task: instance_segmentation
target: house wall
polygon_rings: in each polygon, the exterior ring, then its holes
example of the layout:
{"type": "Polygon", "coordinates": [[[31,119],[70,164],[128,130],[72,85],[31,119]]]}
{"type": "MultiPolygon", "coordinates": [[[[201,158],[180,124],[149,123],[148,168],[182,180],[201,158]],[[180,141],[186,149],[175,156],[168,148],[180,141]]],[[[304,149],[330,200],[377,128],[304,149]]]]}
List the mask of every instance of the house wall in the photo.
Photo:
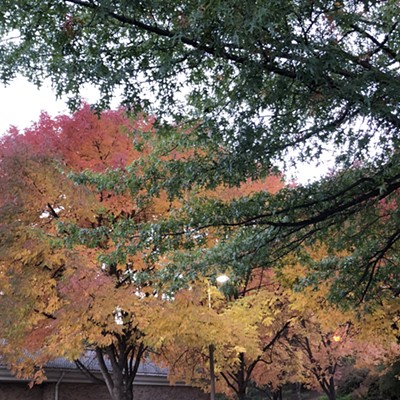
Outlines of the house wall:
{"type": "Polygon", "coordinates": [[[0,382],[0,399],[3,400],[43,400],[43,392],[44,386],[37,386],[31,389],[30,390],[27,383],[16,383],[0,382]]]}
{"type": "MultiPolygon", "coordinates": [[[[210,396],[195,388],[180,386],[153,386],[141,385],[134,387],[134,400],[207,400],[210,396]]],[[[0,382],[0,400],[55,400],[55,383],[47,383],[33,387],[31,390],[26,383],[0,382]]],[[[58,400],[111,400],[105,385],[81,383],[64,383],[60,382],[58,400]]]]}

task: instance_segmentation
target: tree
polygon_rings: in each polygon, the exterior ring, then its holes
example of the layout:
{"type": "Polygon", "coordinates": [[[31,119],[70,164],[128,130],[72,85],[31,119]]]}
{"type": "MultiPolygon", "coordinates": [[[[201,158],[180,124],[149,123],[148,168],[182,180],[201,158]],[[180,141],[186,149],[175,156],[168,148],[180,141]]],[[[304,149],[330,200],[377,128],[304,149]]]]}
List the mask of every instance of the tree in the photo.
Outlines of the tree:
{"type": "MultiPolygon", "coordinates": [[[[34,375],[36,383],[43,379],[41,367],[52,358],[62,356],[73,359],[86,374],[90,374],[78,357],[88,348],[94,351],[112,398],[118,400],[131,399],[133,381],[140,363],[150,343],[156,346],[163,336],[174,335],[185,319],[179,311],[179,301],[167,302],[168,308],[162,310],[162,297],[186,285],[184,279],[177,285],[163,280],[158,284],[157,269],[162,276],[164,269],[153,261],[154,247],[152,237],[142,237],[141,227],[179,207],[176,201],[169,201],[166,193],[148,196],[147,191],[152,189],[144,178],[135,188],[126,186],[126,174],[132,169],[146,171],[148,158],[159,158],[159,154],[152,154],[152,140],[143,143],[138,131],[154,140],[153,119],[143,117],[131,121],[120,111],[103,113],[100,120],[87,105],[70,116],[60,116],[53,120],[43,113],[39,122],[21,134],[14,128],[2,140],[0,148],[1,164],[0,173],[5,186],[0,198],[2,245],[0,279],[3,288],[1,307],[3,312],[2,333],[8,343],[2,351],[17,373],[24,376],[34,375]],[[114,173],[114,181],[102,179],[114,173]],[[77,186],[73,179],[87,184],[77,186]],[[171,308],[177,320],[170,317],[171,308]]],[[[240,349],[238,336],[247,340],[246,352],[258,352],[257,339],[245,331],[252,324],[255,331],[258,320],[253,320],[247,309],[256,307],[267,323],[275,297],[259,302],[259,297],[248,299],[225,315],[226,333],[234,326],[240,327],[239,315],[248,320],[229,347],[219,348],[219,353],[228,348],[230,352],[223,355],[226,364],[235,363],[240,349]]],[[[271,176],[262,180],[245,182],[238,188],[216,187],[214,191],[205,193],[208,197],[230,201],[262,189],[276,192],[282,185],[280,176],[271,176]]],[[[198,156],[192,149],[182,152],[164,147],[162,159],[173,160],[198,156]]],[[[220,234],[210,228],[205,238],[196,241],[206,247],[217,240],[220,234]]],[[[215,331],[211,336],[206,332],[203,341],[216,343],[215,331]]],[[[239,388],[244,394],[249,379],[239,388]]],[[[198,313],[192,314],[199,327],[198,313]]],[[[199,194],[195,192],[188,194],[195,199],[199,194]]],[[[256,290],[250,286],[245,290],[256,290]]]]}
{"type": "MultiPolygon", "coordinates": [[[[148,344],[159,340],[162,322],[151,319],[150,314],[156,315],[163,302],[162,296],[183,286],[184,282],[169,287],[163,280],[164,288],[158,284],[157,269],[163,274],[162,266],[153,262],[154,245],[151,237],[142,238],[141,227],[180,206],[169,200],[167,194],[162,192],[149,197],[146,190],[151,190],[145,179],[127,191],[124,179],[128,170],[146,168],[145,159],[152,157],[151,141],[143,142],[139,134],[154,136],[153,119],[142,116],[134,120],[126,118],[122,110],[104,112],[99,120],[87,104],[71,116],[62,116],[52,119],[44,113],[38,122],[21,134],[14,128],[2,139],[0,149],[3,190],[0,197],[1,227],[1,267],[2,301],[0,305],[4,316],[2,323],[2,337],[8,341],[2,352],[17,374],[30,377],[34,374],[35,381],[40,382],[43,378],[41,367],[50,359],[61,356],[73,359],[86,374],[90,374],[78,357],[87,349],[92,350],[97,358],[106,384],[113,399],[131,399],[133,381],[140,363],[148,348],[148,344]],[[97,185],[77,185],[73,179],[90,181],[93,175],[97,185]],[[114,181],[102,180],[104,173],[114,174],[114,181]]],[[[282,185],[279,177],[272,176],[262,181],[244,183],[239,189],[218,188],[207,196],[233,199],[244,193],[251,193],[267,185],[272,192],[282,185]]],[[[180,152],[163,149],[165,159],[173,159],[192,156],[192,151],[180,152]]],[[[215,242],[216,233],[210,230],[205,245],[215,242]]],[[[178,303],[173,302],[174,311],[178,303]]]]}
{"type": "MultiPolygon", "coordinates": [[[[389,311],[392,306],[386,305],[365,313],[352,309],[345,310],[328,301],[329,287],[334,281],[332,277],[316,287],[310,287],[300,292],[298,291],[299,281],[307,278],[307,262],[300,263],[289,258],[286,265],[279,273],[279,280],[283,286],[291,308],[297,314],[298,318],[294,319],[285,338],[288,344],[288,353],[293,355],[289,358],[299,360],[300,372],[304,378],[303,382],[309,386],[323,391],[330,400],[336,400],[337,383],[345,378],[345,374],[356,369],[370,371],[373,376],[377,370],[385,371],[399,356],[399,348],[394,315],[398,315],[398,310],[389,311]]],[[[326,248],[317,246],[306,250],[312,256],[311,261],[316,264],[320,259],[325,257],[326,248]]]]}
{"type": "Polygon", "coordinates": [[[18,374],[40,381],[44,378],[42,368],[48,360],[61,356],[76,361],[77,365],[89,373],[79,358],[87,349],[95,353],[106,385],[113,400],[129,400],[133,399],[132,384],[148,347],[145,339],[149,312],[162,304],[153,294],[154,288],[147,282],[135,282],[135,270],[151,271],[154,267],[147,261],[145,252],[120,263],[108,263],[100,258],[115,248],[109,221],[122,220],[123,224],[134,223],[154,217],[166,207],[162,198],[157,205],[146,203],[139,207],[137,198],[105,189],[97,191],[94,187],[78,186],[66,175],[70,172],[88,170],[123,169],[140,154],[134,149],[132,131],[140,129],[151,130],[153,125],[143,117],[134,121],[125,117],[123,111],[107,112],[99,120],[87,104],[72,116],[60,116],[53,120],[46,114],[42,115],[40,121],[22,134],[13,129],[0,143],[0,174],[2,181],[2,191],[0,195],[0,255],[1,315],[2,355],[18,374]],[[77,227],[84,231],[92,229],[103,232],[100,239],[82,235],[78,244],[66,234],[62,224],[77,227]]]}
{"type": "MultiPolygon", "coordinates": [[[[192,147],[207,144],[212,155],[197,158],[197,162],[181,160],[163,165],[176,179],[154,180],[153,184],[167,188],[170,193],[180,194],[179,183],[212,187],[217,182],[235,185],[247,179],[265,176],[278,159],[288,162],[286,155],[295,150],[293,161],[318,159],[327,145],[336,149],[336,174],[309,186],[288,189],[274,200],[266,196],[259,196],[248,204],[237,203],[234,217],[230,205],[218,207],[219,214],[203,218],[208,209],[203,203],[198,215],[188,217],[194,229],[201,229],[204,225],[242,227],[243,234],[234,242],[239,254],[258,254],[267,267],[303,242],[311,242],[320,235],[330,239],[335,250],[346,250],[347,256],[322,267],[339,271],[337,285],[332,287],[336,298],[360,301],[378,296],[398,296],[398,262],[399,220],[397,212],[383,213],[376,207],[381,201],[393,202],[397,211],[397,191],[400,185],[398,168],[399,100],[399,72],[397,67],[399,42],[398,1],[319,1],[299,0],[273,1],[197,1],[147,2],[69,0],[45,2],[20,0],[2,2],[0,9],[0,34],[2,38],[0,56],[0,77],[6,84],[19,72],[38,84],[46,77],[50,77],[58,94],[68,93],[74,105],[82,84],[89,82],[99,87],[102,95],[99,107],[107,106],[115,88],[122,87],[124,100],[133,108],[150,109],[159,115],[164,113],[192,129],[192,147]]],[[[181,232],[182,224],[169,223],[164,234],[181,232]]],[[[236,263],[228,242],[226,253],[236,263]]]]}
{"type": "Polygon", "coordinates": [[[268,386],[275,396],[279,393],[279,389],[286,381],[290,381],[289,375],[293,372],[293,362],[284,365],[283,360],[289,361],[282,346],[279,350],[280,342],[287,332],[296,313],[292,312],[282,298],[282,293],[271,279],[271,274],[259,272],[258,276],[253,276],[244,286],[236,283],[226,283],[219,289],[212,285],[213,279],[193,282],[189,289],[179,291],[167,307],[160,309],[161,315],[156,315],[151,324],[152,328],[164,334],[152,345],[156,350],[158,362],[167,363],[172,381],[185,379],[207,390],[209,386],[210,368],[209,347],[213,346],[213,360],[215,364],[217,390],[237,399],[244,400],[249,398],[249,387],[255,381],[261,386],[268,386]],[[169,317],[162,316],[165,312],[169,317]]]}
{"type": "Polygon", "coordinates": [[[205,282],[193,281],[188,290],[180,290],[168,306],[162,309],[151,324],[152,328],[164,334],[153,345],[157,350],[157,359],[169,366],[172,379],[194,382],[204,388],[208,387],[209,369],[208,346],[213,345],[217,379],[217,389],[230,397],[244,400],[250,398],[249,389],[254,386],[271,399],[282,399],[282,389],[285,384],[294,383],[322,391],[332,400],[336,399],[337,383],[349,367],[374,371],[391,365],[399,356],[395,318],[398,313],[398,303],[387,304],[366,314],[351,309],[345,310],[331,303],[327,299],[333,279],[326,279],[323,285],[308,287],[299,292],[302,280],[307,279],[307,268],[325,258],[327,249],[317,245],[312,249],[303,249],[303,258],[287,257],[278,271],[252,268],[250,278],[225,284],[220,291],[212,285],[214,277],[209,277],[205,282]],[[165,312],[170,318],[163,317],[165,312]]]}

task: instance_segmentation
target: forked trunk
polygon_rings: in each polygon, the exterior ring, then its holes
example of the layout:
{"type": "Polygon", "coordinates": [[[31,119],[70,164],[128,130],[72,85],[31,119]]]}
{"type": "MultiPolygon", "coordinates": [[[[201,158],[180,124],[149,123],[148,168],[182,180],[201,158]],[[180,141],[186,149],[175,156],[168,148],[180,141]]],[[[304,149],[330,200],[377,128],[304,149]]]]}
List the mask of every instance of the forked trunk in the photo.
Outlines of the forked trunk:
{"type": "Polygon", "coordinates": [[[104,348],[96,348],[96,354],[103,377],[106,384],[112,400],[133,400],[133,382],[136,375],[143,356],[146,350],[146,346],[141,342],[133,344],[129,342],[131,335],[126,334],[126,336],[119,336],[118,347],[113,344],[104,348]],[[106,359],[110,363],[107,365],[106,359]]]}
{"type": "Polygon", "coordinates": [[[336,400],[336,394],[335,385],[335,381],[333,376],[331,376],[329,380],[329,381],[324,380],[321,384],[321,381],[320,384],[322,388],[327,396],[329,400],[336,400]]]}
{"type": "Polygon", "coordinates": [[[133,393],[132,388],[119,387],[115,387],[113,388],[113,392],[112,394],[113,400],[133,400],[133,393]]]}

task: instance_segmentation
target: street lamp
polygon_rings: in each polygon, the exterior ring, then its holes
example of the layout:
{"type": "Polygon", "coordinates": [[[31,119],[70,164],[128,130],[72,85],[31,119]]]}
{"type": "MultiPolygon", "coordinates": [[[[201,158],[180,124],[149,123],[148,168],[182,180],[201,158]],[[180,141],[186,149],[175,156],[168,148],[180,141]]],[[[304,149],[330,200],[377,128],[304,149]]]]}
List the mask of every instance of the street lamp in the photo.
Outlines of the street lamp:
{"type": "Polygon", "coordinates": [[[216,280],[219,284],[223,284],[226,283],[230,279],[227,275],[223,274],[219,276],[216,279],[216,280]]]}
{"type": "MultiPolygon", "coordinates": [[[[209,349],[210,383],[210,400],[215,400],[215,378],[214,357],[214,352],[215,348],[213,344],[209,344],[209,349]]],[[[217,283],[221,284],[221,285],[225,283],[231,279],[226,275],[225,274],[218,276],[216,279],[217,283]]],[[[210,285],[208,281],[208,305],[210,310],[212,308],[211,301],[211,294],[210,285]]]]}
{"type": "Polygon", "coordinates": [[[340,342],[342,338],[341,337],[340,335],[334,335],[333,337],[333,341],[336,342],[340,342]]]}

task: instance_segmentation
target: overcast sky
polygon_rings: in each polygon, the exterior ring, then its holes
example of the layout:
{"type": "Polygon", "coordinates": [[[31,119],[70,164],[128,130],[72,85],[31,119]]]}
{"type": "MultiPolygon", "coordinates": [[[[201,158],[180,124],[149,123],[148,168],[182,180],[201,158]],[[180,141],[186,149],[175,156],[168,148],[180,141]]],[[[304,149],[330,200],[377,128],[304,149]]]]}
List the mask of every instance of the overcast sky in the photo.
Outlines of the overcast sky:
{"type": "MultiPolygon", "coordinates": [[[[51,89],[50,85],[45,85],[38,90],[34,85],[28,82],[23,78],[17,78],[7,87],[0,85],[0,136],[7,132],[10,126],[14,125],[22,130],[28,127],[38,120],[41,111],[47,111],[51,116],[68,113],[65,99],[56,99],[55,93],[51,89]]],[[[303,164],[295,170],[291,170],[287,177],[290,181],[293,177],[298,183],[306,183],[310,180],[314,180],[327,171],[332,162],[328,162],[324,165],[317,166],[303,164]]],[[[96,101],[96,90],[87,87],[84,92],[84,96],[87,101],[92,103],[96,101]]]]}
{"type": "Polygon", "coordinates": [[[8,87],[0,86],[0,134],[4,134],[12,124],[22,129],[27,127],[37,120],[42,110],[46,111],[53,116],[58,113],[67,111],[65,104],[61,100],[57,101],[54,94],[48,86],[42,87],[40,91],[33,85],[22,78],[18,78],[11,83],[8,87]]]}
{"type": "MultiPolygon", "coordinates": [[[[22,77],[18,77],[7,88],[0,84],[0,135],[6,133],[10,126],[14,125],[22,130],[28,127],[38,120],[40,114],[43,110],[53,116],[68,113],[68,109],[66,105],[66,99],[56,99],[56,95],[52,90],[50,84],[46,84],[39,89],[22,77]]],[[[95,102],[96,98],[96,90],[89,88],[85,88],[84,93],[85,99],[90,102],[95,102]]]]}

